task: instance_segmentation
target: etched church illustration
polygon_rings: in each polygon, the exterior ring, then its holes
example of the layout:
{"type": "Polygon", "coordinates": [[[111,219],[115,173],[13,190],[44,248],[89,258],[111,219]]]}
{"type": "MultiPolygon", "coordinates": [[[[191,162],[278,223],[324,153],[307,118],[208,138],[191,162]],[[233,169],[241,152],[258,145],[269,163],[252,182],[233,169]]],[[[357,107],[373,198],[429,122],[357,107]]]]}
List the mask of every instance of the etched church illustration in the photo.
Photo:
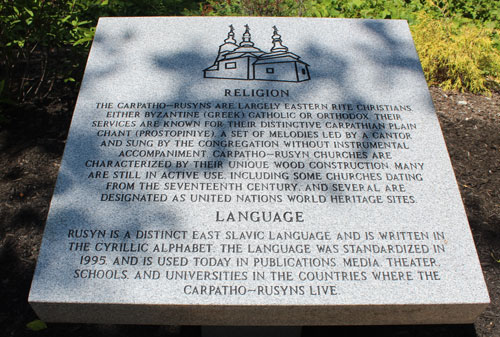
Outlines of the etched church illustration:
{"type": "Polygon", "coordinates": [[[300,60],[300,56],[290,52],[283,44],[277,28],[273,27],[274,31],[272,38],[273,46],[268,54],[255,46],[251,39],[250,29],[248,25],[244,25],[246,29],[243,35],[243,41],[238,45],[234,37],[234,27],[230,25],[230,30],[224,44],[220,45],[218,55],[213,65],[203,70],[204,78],[223,79],[252,80],[294,82],[300,82],[310,80],[309,68],[308,64],[300,60]]]}

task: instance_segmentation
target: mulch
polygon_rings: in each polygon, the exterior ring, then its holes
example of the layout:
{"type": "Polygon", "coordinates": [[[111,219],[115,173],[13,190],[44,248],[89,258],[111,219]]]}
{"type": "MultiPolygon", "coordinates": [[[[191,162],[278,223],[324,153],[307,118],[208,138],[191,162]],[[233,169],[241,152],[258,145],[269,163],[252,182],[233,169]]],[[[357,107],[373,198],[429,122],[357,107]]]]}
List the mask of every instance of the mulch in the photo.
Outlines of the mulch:
{"type": "MultiPolygon", "coordinates": [[[[67,324],[48,324],[48,328],[40,331],[32,331],[25,325],[37,318],[27,302],[28,294],[50,201],[65,143],[75,99],[74,95],[69,94],[56,98],[48,98],[35,104],[18,107],[1,107],[0,116],[5,120],[0,123],[0,244],[0,336],[200,336],[200,327],[170,327],[67,324]]],[[[444,92],[437,88],[431,88],[431,92],[458,182],[491,298],[491,304],[473,325],[395,326],[367,327],[304,327],[303,336],[366,336],[373,335],[407,337],[461,337],[500,337],[500,93],[494,93],[489,97],[479,95],[444,92]]]]}

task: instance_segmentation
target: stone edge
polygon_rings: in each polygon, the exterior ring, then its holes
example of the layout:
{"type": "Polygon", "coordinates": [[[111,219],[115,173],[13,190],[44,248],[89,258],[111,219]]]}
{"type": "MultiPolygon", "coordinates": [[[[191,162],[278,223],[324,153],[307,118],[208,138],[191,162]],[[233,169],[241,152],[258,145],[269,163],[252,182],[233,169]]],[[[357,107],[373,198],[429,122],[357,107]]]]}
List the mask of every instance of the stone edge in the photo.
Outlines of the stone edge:
{"type": "Polygon", "coordinates": [[[334,325],[407,325],[430,324],[456,324],[473,323],[478,316],[482,313],[489,303],[424,304],[382,305],[281,305],[163,305],[119,304],[55,303],[31,302],[32,307],[43,321],[58,323],[129,324],[164,325],[176,325],[275,326],[334,325]]]}

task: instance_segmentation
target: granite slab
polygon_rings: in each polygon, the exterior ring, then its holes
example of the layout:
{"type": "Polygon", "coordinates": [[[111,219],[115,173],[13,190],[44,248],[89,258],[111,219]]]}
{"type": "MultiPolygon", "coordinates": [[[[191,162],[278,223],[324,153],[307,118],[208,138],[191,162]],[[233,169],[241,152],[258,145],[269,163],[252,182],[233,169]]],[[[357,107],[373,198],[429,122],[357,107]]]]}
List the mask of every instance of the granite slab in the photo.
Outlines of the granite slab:
{"type": "Polygon", "coordinates": [[[29,301],[41,320],[56,322],[211,325],[339,325],[472,323],[490,301],[446,147],[406,20],[227,17],[100,18],[87,63],[45,229],[29,301]]]}

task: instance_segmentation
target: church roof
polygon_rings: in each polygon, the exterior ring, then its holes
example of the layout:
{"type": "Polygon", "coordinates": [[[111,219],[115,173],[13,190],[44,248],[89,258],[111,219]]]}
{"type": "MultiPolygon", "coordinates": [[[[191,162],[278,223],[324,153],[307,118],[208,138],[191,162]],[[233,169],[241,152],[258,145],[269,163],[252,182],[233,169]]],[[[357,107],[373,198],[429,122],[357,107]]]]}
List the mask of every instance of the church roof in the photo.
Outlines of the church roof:
{"type": "Polygon", "coordinates": [[[260,51],[262,52],[234,52],[226,54],[224,58],[222,59],[231,59],[247,57],[252,57],[259,58],[264,52],[260,51]]]}
{"type": "Polygon", "coordinates": [[[277,63],[294,62],[298,62],[303,64],[308,65],[308,64],[300,60],[296,57],[294,57],[290,55],[279,55],[281,56],[271,57],[262,57],[257,60],[254,64],[266,64],[277,63]]]}

